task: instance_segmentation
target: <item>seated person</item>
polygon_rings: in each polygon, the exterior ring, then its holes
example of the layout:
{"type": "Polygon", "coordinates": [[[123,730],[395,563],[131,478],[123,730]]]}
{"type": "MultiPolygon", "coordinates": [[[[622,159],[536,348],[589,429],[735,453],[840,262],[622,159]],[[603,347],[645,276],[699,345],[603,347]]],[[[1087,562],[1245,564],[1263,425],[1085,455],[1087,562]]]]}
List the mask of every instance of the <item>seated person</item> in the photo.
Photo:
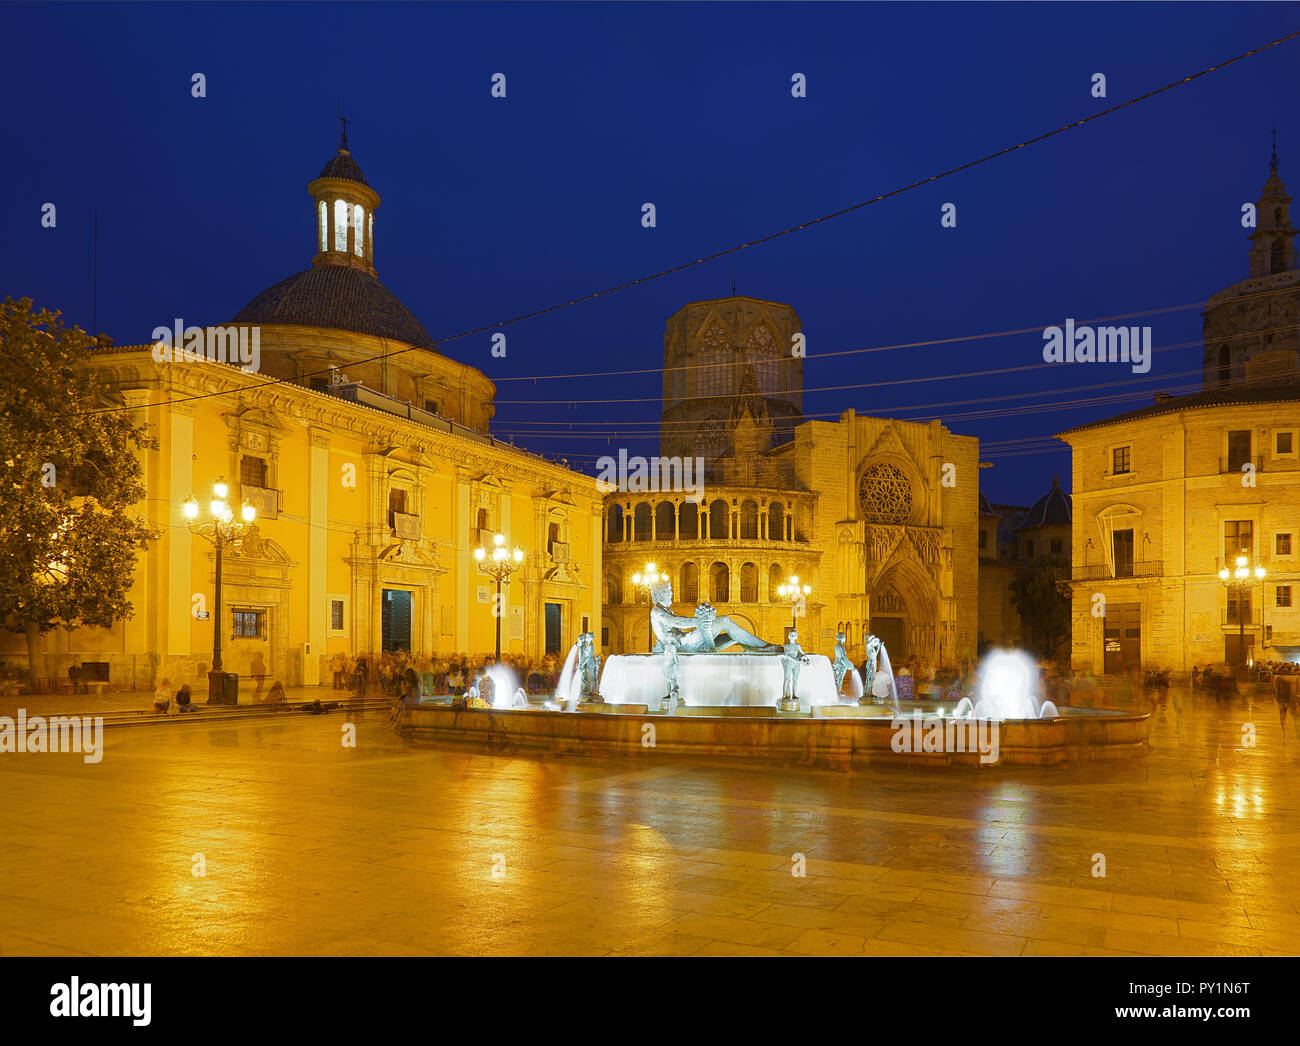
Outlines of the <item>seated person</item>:
{"type": "Polygon", "coordinates": [[[189,684],[183,684],[175,696],[175,703],[177,707],[177,711],[183,713],[193,711],[192,696],[189,684]]]}
{"type": "Polygon", "coordinates": [[[423,688],[421,678],[414,668],[407,668],[402,677],[402,684],[399,696],[402,702],[407,706],[418,705],[421,699],[423,688]]]}
{"type": "Polygon", "coordinates": [[[156,690],[152,709],[156,712],[172,714],[172,710],[173,696],[170,687],[169,679],[163,678],[156,690]]]}
{"type": "Polygon", "coordinates": [[[264,701],[260,703],[271,705],[280,705],[287,704],[287,697],[282,683],[277,680],[271,687],[264,701]]]}

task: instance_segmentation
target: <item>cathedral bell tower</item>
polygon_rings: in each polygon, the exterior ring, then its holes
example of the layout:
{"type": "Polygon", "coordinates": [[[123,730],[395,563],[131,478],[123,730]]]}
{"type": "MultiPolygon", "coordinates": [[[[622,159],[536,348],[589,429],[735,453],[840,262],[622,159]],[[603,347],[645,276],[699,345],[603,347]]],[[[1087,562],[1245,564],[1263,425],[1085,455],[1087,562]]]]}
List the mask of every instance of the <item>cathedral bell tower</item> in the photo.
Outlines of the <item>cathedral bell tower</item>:
{"type": "Polygon", "coordinates": [[[1290,207],[1292,201],[1279,175],[1275,139],[1269,175],[1256,206],[1256,227],[1249,237],[1249,276],[1211,296],[1203,313],[1203,387],[1216,388],[1249,382],[1260,366],[1293,370],[1300,364],[1300,279],[1290,207]]]}
{"type": "Polygon", "coordinates": [[[1296,232],[1291,222],[1289,208],[1292,198],[1287,195],[1286,188],[1279,176],[1275,145],[1271,159],[1270,174],[1262,190],[1263,194],[1257,204],[1257,228],[1250,237],[1252,244],[1249,252],[1251,277],[1267,276],[1297,268],[1295,241],[1296,232]]]}

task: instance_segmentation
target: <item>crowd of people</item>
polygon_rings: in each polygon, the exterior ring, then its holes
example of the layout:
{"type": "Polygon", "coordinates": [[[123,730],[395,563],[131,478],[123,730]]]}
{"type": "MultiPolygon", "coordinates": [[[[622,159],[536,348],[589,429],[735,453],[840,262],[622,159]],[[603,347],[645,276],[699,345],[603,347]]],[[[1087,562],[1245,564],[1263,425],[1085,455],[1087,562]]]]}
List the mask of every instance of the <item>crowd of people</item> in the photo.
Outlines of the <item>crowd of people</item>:
{"type": "MultiPolygon", "coordinates": [[[[333,689],[351,691],[354,700],[380,695],[414,704],[423,697],[450,695],[458,699],[470,694],[491,705],[495,686],[487,671],[498,662],[491,654],[470,655],[461,653],[425,655],[399,650],[376,655],[335,653],[329,662],[333,689]]],[[[904,657],[892,665],[898,699],[909,700],[930,697],[953,701],[966,697],[975,698],[978,685],[978,663],[970,657],[955,665],[940,666],[920,658],[904,657]]],[[[500,660],[513,670],[517,684],[532,696],[555,692],[564,661],[557,653],[540,656],[505,653],[500,660]]],[[[1087,672],[1070,672],[1050,660],[1039,663],[1043,697],[1060,701],[1096,687],[1098,682],[1087,672]]],[[[1218,700],[1236,692],[1236,674],[1211,665],[1196,666],[1191,675],[1191,688],[1212,692],[1218,700]]],[[[153,711],[172,715],[195,711],[190,685],[173,689],[168,679],[162,679],[154,694],[153,711]]],[[[1250,682],[1268,683],[1277,675],[1300,675],[1300,664],[1274,661],[1256,662],[1249,669],[1250,682]]],[[[265,667],[252,674],[254,704],[288,706],[283,683],[274,681],[264,700],[261,696],[265,667]]],[[[875,682],[886,688],[883,672],[877,672],[875,682]]],[[[859,670],[866,679],[866,663],[859,670]]]]}
{"type": "MultiPolygon", "coordinates": [[[[360,696],[376,693],[396,698],[408,698],[412,688],[417,687],[420,694],[461,696],[477,684],[481,690],[487,670],[498,662],[492,654],[472,655],[465,654],[425,655],[399,650],[378,655],[337,653],[331,658],[329,664],[334,689],[351,691],[360,696]]],[[[564,660],[557,654],[538,656],[504,653],[500,661],[512,669],[519,685],[529,694],[554,693],[564,660]]]]}

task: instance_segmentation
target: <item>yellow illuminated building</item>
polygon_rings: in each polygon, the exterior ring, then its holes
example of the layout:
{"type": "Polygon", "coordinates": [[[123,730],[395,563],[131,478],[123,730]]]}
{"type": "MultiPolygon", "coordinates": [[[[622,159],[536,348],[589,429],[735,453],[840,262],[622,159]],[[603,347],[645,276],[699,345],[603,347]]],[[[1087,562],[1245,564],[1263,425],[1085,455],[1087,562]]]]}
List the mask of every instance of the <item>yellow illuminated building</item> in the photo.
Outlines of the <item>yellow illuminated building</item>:
{"type": "MultiPolygon", "coordinates": [[[[307,685],[328,679],[328,661],[336,653],[373,654],[405,647],[413,653],[492,653],[496,635],[492,582],[474,560],[473,549],[499,532],[526,552],[523,568],[502,591],[502,653],[559,655],[601,620],[601,500],[593,479],[488,436],[495,386],[483,373],[441,355],[423,326],[374,276],[374,212],[380,200],[345,147],[309,186],[316,212],[316,253],[311,266],[256,296],[230,323],[260,345],[260,372],[206,359],[157,360],[156,344],[96,350],[91,364],[158,443],[141,455],[148,494],[139,511],[162,532],[141,558],[130,595],[136,614],[108,629],[55,630],[47,639],[51,673],[66,677],[69,664],[106,662],[112,685],[191,682],[205,688],[213,648],[214,547],[191,531],[181,506],[193,494],[206,506],[214,480],[225,478],[236,513],[246,500],[258,514],[241,547],[223,555],[223,668],[244,675],[264,664],[267,678],[307,685]]],[[[3,650],[19,655],[22,639],[11,634],[3,650]]]]}
{"type": "Polygon", "coordinates": [[[975,654],[978,587],[978,440],[955,434],[939,421],[911,422],[845,412],[835,421],[802,419],[803,359],[791,351],[803,329],[795,310],[780,302],[737,296],[686,304],[667,323],[659,458],[648,459],[645,480],[633,474],[605,497],[602,647],[608,654],[649,650],[648,593],[632,581],[651,564],[674,582],[674,612],[688,617],[704,601],[765,640],[778,643],[793,624],[806,651],[831,655],[840,629],[848,634],[847,652],[856,662],[864,659],[863,632],[872,631],[884,640],[892,657],[941,664],[975,654]],[[798,576],[799,601],[779,591],[798,576]],[[690,484],[678,482],[690,461],[690,484]]]}
{"type": "Polygon", "coordinates": [[[1300,279],[1287,194],[1274,158],[1257,209],[1259,220],[1249,251],[1249,277],[1213,296],[1205,311],[1203,389],[1180,397],[1157,393],[1152,405],[1065,431],[1073,459],[1073,603],[1072,664],[1077,668],[1114,674],[1137,668],[1171,668],[1182,674],[1202,664],[1238,665],[1255,660],[1300,660],[1300,279]]]}

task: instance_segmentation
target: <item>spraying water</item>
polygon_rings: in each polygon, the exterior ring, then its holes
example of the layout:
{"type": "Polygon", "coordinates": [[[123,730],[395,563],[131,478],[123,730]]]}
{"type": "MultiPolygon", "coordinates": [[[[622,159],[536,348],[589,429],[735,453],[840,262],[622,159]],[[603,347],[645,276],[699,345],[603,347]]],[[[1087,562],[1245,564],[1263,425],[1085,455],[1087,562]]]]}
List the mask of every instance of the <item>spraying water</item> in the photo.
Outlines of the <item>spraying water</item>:
{"type": "Polygon", "coordinates": [[[995,720],[1052,718],[1059,717],[1059,710],[1053,702],[1041,699],[1041,684],[1036,662],[1026,652],[1015,650],[992,650],[980,663],[975,700],[963,698],[954,710],[953,717],[995,720]]]}
{"type": "Polygon", "coordinates": [[[575,711],[578,698],[576,687],[577,680],[575,672],[578,654],[578,644],[574,643],[569,650],[561,670],[553,700],[567,711],[575,711]]]}
{"type": "MultiPolygon", "coordinates": [[[[497,709],[505,709],[516,706],[515,699],[518,688],[518,681],[512,668],[508,665],[499,663],[491,666],[487,669],[486,674],[494,683],[493,707],[497,709]]],[[[527,707],[526,699],[523,707],[527,707]]]]}
{"type": "Polygon", "coordinates": [[[898,708],[898,699],[897,688],[890,660],[886,646],[881,641],[879,653],[879,667],[873,685],[873,695],[885,699],[896,711],[898,708]]]}

